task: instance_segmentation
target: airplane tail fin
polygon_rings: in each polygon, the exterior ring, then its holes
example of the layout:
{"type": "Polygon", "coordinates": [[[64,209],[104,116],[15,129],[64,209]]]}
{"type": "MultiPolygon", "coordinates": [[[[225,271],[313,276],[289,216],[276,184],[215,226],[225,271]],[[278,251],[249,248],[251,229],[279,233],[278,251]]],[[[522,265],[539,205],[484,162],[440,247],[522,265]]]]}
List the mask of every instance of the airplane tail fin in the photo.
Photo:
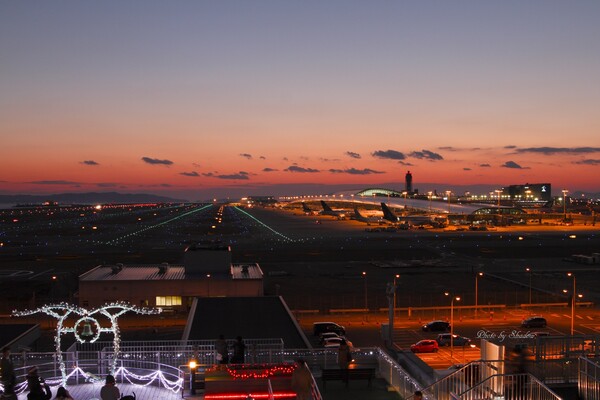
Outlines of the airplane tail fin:
{"type": "Polygon", "coordinates": [[[324,211],[328,212],[332,212],[333,210],[331,208],[325,201],[322,200],[320,201],[324,211]]]}
{"type": "Polygon", "coordinates": [[[312,211],[303,201],[302,204],[303,211],[308,213],[312,212],[312,211]]]}
{"type": "Polygon", "coordinates": [[[355,205],[354,210],[355,218],[360,221],[366,220],[366,217],[365,217],[361,214],[356,206],[355,205]]]}
{"type": "Polygon", "coordinates": [[[382,210],[384,215],[384,219],[394,222],[397,222],[398,220],[397,216],[394,214],[384,202],[382,202],[381,205],[382,210]]]}

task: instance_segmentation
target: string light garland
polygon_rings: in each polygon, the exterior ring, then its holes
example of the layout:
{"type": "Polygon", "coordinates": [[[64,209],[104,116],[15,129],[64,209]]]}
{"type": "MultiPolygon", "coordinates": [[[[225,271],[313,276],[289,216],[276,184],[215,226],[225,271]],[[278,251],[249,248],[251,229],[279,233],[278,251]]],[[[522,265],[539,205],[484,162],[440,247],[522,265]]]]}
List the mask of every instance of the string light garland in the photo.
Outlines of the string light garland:
{"type": "MultiPolygon", "coordinates": [[[[244,400],[249,399],[269,399],[270,393],[251,393],[249,394],[233,393],[231,394],[205,394],[204,399],[207,400],[231,399],[229,400],[238,399],[244,400]]],[[[294,392],[284,392],[280,393],[274,393],[273,397],[277,399],[283,399],[287,398],[291,399],[295,399],[298,395],[294,392]]]]}
{"type": "Polygon", "coordinates": [[[235,379],[264,379],[273,376],[277,374],[282,375],[291,375],[296,368],[293,364],[291,365],[279,365],[263,367],[255,365],[247,365],[249,366],[242,365],[235,367],[227,366],[226,371],[235,379]]]}
{"type": "MultiPolygon", "coordinates": [[[[184,381],[183,378],[179,378],[175,381],[170,381],[162,371],[158,370],[145,375],[139,375],[132,372],[124,367],[119,367],[116,371],[114,376],[118,379],[120,376],[131,384],[138,386],[148,386],[158,380],[162,386],[171,391],[177,393],[182,389],[184,381]],[[135,383],[137,382],[145,382],[143,383],[135,383]]],[[[81,367],[75,367],[64,377],[68,379],[75,376],[84,376],[86,382],[94,383],[103,382],[103,379],[83,370],[81,367]]],[[[63,379],[46,379],[45,381],[50,387],[65,386],[63,379]]],[[[17,394],[20,394],[26,391],[27,387],[27,382],[25,381],[16,385],[14,389],[17,394]]],[[[1,383],[0,386],[3,390],[1,383]]]]}
{"type": "Polygon", "coordinates": [[[57,319],[56,335],[54,339],[57,359],[61,373],[62,383],[66,386],[67,378],[66,368],[61,349],[61,335],[67,333],[73,333],[77,341],[81,343],[92,343],[99,339],[101,333],[109,333],[113,334],[113,356],[110,370],[112,375],[115,375],[120,347],[120,332],[117,320],[120,316],[128,312],[132,312],[143,315],[156,315],[162,312],[162,308],[153,308],[137,307],[125,302],[113,302],[96,309],[90,310],[64,302],[62,303],[45,305],[36,309],[20,311],[14,310],[11,315],[18,317],[29,316],[39,313],[43,313],[57,319]],[[103,327],[96,318],[101,316],[107,318],[110,322],[110,327],[103,327]],[[78,316],[77,321],[71,326],[65,326],[65,321],[71,316],[78,316]],[[92,337],[86,340],[84,333],[88,334],[92,337]],[[95,333],[92,329],[92,324],[95,328],[95,333]]]}

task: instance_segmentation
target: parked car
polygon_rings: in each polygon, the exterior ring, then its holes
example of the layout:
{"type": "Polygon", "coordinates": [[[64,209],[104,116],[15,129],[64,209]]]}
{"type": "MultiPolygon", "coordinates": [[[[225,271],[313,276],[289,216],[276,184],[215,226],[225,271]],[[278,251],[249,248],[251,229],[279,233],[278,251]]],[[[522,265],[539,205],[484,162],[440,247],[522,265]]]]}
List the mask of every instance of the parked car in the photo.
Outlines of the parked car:
{"type": "Polygon", "coordinates": [[[328,332],[333,332],[339,335],[345,335],[345,329],[344,327],[333,322],[314,322],[313,325],[313,332],[314,336],[318,336],[323,333],[328,332]]]}
{"type": "Polygon", "coordinates": [[[345,340],[346,343],[351,349],[353,346],[352,342],[344,338],[338,337],[336,338],[329,338],[323,341],[323,347],[328,348],[337,348],[340,346],[341,342],[345,340]]]}
{"type": "Polygon", "coordinates": [[[443,333],[439,334],[436,340],[440,346],[450,346],[451,342],[451,335],[453,338],[452,342],[454,346],[465,346],[471,344],[471,339],[461,336],[454,334],[453,336],[449,333],[443,333]]]}
{"type": "Polygon", "coordinates": [[[443,332],[450,331],[450,323],[443,321],[439,320],[435,320],[423,325],[422,330],[425,331],[441,331],[443,332]]]}
{"type": "Polygon", "coordinates": [[[437,352],[439,348],[438,342],[434,340],[422,340],[412,345],[411,346],[410,348],[413,353],[426,353],[437,352]]]}
{"type": "Polygon", "coordinates": [[[542,327],[542,328],[547,326],[547,322],[546,319],[540,316],[533,316],[527,318],[522,321],[521,326],[525,328],[538,327],[542,327]]]}
{"type": "Polygon", "coordinates": [[[332,332],[325,332],[320,335],[319,342],[320,344],[324,344],[324,343],[327,339],[336,338],[342,338],[341,336],[336,333],[332,332]]]}

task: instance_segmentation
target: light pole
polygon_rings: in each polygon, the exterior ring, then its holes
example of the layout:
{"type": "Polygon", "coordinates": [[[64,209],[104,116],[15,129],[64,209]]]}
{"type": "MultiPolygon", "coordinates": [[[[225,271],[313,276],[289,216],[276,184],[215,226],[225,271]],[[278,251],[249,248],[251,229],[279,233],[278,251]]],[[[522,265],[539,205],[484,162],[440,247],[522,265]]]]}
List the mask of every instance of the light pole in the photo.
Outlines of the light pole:
{"type": "Polygon", "coordinates": [[[448,202],[448,215],[450,212],[450,197],[452,192],[449,190],[448,190],[444,193],[446,193],[448,202]]]}
{"type": "Polygon", "coordinates": [[[397,284],[397,279],[401,277],[400,276],[399,274],[396,274],[393,281],[394,293],[393,304],[394,312],[394,316],[397,306],[396,300],[397,284]]]}
{"type": "Polygon", "coordinates": [[[478,272],[475,276],[475,318],[477,318],[478,312],[478,278],[483,276],[485,274],[482,272],[478,272]]]}
{"type": "Polygon", "coordinates": [[[209,274],[206,275],[207,279],[207,297],[210,297],[210,281],[211,275],[209,274]]]}
{"type": "Polygon", "coordinates": [[[407,196],[408,192],[407,191],[403,191],[402,193],[404,196],[405,201],[404,202],[404,208],[406,211],[407,205],[407,196]]]}
{"type": "Polygon", "coordinates": [[[460,301],[460,297],[456,296],[457,297],[453,296],[450,295],[449,291],[444,294],[447,296],[451,296],[451,306],[450,304],[451,311],[450,328],[451,338],[450,336],[451,356],[451,362],[453,359],[454,335],[454,301],[460,301]]]}
{"type": "Polygon", "coordinates": [[[563,212],[564,214],[563,221],[566,222],[566,195],[568,192],[568,190],[564,189],[562,190],[563,196],[563,212]]]}
{"type": "Polygon", "coordinates": [[[498,201],[498,207],[500,207],[501,203],[500,204],[501,198],[501,192],[502,194],[503,190],[498,189],[494,191],[496,192],[494,193],[497,193],[498,201]]]}
{"type": "Polygon", "coordinates": [[[432,192],[430,191],[428,192],[429,206],[429,211],[431,214],[431,208],[432,192]]]}
{"type": "Polygon", "coordinates": [[[574,334],[574,326],[575,312],[576,292],[576,278],[574,274],[570,272],[566,274],[568,275],[567,276],[571,277],[573,281],[573,287],[571,303],[571,329],[570,333],[572,337],[574,334]]]}
{"type": "Polygon", "coordinates": [[[526,267],[525,271],[529,273],[529,305],[531,308],[532,300],[532,271],[530,267],[526,267]]]}
{"type": "Polygon", "coordinates": [[[367,282],[367,274],[364,270],[362,273],[362,275],[364,279],[364,290],[365,308],[365,313],[367,316],[368,312],[368,301],[367,282]]]}

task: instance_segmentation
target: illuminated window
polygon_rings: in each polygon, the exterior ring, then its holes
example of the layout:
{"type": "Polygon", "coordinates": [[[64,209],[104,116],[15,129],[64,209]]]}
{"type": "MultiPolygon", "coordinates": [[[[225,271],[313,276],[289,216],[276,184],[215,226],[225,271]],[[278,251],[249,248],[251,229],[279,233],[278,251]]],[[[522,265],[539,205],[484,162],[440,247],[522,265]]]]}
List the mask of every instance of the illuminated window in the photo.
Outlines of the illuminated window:
{"type": "Polygon", "coordinates": [[[182,301],[181,296],[157,296],[156,299],[156,306],[180,306],[182,305],[182,301]]]}

